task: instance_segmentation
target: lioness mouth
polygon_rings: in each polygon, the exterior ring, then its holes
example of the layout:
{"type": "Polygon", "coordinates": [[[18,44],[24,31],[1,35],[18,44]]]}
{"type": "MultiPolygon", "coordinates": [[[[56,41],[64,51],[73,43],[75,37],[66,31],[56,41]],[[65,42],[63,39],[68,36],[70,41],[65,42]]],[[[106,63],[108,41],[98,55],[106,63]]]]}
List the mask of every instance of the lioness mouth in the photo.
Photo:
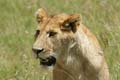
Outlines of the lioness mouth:
{"type": "Polygon", "coordinates": [[[45,59],[39,57],[40,61],[40,64],[46,66],[50,66],[55,65],[56,61],[56,58],[52,56],[48,57],[45,59]]]}

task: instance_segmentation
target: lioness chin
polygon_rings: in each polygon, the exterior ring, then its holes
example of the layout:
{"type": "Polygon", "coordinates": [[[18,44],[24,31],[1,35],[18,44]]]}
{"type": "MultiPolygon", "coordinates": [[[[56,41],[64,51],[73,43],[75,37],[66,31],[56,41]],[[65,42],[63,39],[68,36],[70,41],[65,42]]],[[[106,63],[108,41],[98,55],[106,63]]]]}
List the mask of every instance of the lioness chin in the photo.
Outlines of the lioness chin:
{"type": "Polygon", "coordinates": [[[42,9],[38,9],[37,14],[36,12],[36,17],[38,25],[35,36],[35,42],[33,46],[33,50],[35,54],[36,54],[38,59],[40,59],[40,63],[41,65],[46,67],[49,66],[53,66],[53,80],[109,80],[109,73],[108,69],[104,56],[103,52],[101,49],[97,39],[96,38],[86,27],[82,24],[80,15],[78,14],[70,14],[72,15],[66,14],[64,13],[52,16],[48,16],[46,12],[42,9]]]}

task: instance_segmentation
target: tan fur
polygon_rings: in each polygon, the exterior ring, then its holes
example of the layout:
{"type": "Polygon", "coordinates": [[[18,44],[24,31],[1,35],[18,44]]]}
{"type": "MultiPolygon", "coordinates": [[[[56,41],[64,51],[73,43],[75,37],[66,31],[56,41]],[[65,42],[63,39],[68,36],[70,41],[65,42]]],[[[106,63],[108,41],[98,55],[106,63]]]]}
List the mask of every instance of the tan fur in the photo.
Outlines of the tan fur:
{"type": "Polygon", "coordinates": [[[109,73],[108,69],[104,56],[103,52],[101,49],[97,39],[96,38],[86,27],[82,24],[80,15],[76,14],[71,15],[65,14],[64,13],[52,16],[48,16],[43,9],[39,9],[37,12],[37,16],[38,28],[36,29],[40,30],[40,33],[39,33],[33,46],[35,48],[43,48],[45,49],[43,53],[40,53],[42,57],[47,57],[50,55],[52,55],[56,57],[57,61],[53,69],[53,80],[109,80],[109,73]],[[49,34],[46,32],[48,32],[51,31],[57,32],[57,34],[53,36],[49,37],[49,34]],[[70,25],[73,27],[66,27],[64,26],[69,25],[69,23],[73,23],[70,25]]]}

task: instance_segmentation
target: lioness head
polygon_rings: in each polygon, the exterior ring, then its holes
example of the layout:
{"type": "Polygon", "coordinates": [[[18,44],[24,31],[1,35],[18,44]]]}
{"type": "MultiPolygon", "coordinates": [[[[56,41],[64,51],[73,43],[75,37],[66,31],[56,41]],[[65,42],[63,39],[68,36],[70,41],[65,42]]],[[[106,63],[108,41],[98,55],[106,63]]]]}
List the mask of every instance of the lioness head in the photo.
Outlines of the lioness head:
{"type": "Polygon", "coordinates": [[[48,16],[46,12],[42,9],[39,9],[36,14],[37,24],[38,22],[38,27],[35,34],[35,42],[33,46],[33,50],[34,52],[40,60],[41,65],[48,66],[55,65],[53,64],[57,63],[57,60],[62,59],[61,55],[65,55],[66,52],[67,54],[68,48],[70,44],[74,38],[75,33],[76,33],[78,28],[80,24],[80,16],[77,14],[67,15],[69,14],[64,14],[64,13],[52,16],[48,16]]]}

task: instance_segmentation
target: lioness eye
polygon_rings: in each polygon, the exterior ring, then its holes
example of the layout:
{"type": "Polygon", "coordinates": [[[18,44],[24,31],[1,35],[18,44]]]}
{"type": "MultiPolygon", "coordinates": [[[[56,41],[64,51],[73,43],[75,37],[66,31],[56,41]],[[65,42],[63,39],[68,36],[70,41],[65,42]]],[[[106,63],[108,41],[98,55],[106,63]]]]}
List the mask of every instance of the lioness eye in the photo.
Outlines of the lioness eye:
{"type": "Polygon", "coordinates": [[[48,37],[50,37],[54,36],[58,33],[57,32],[49,31],[48,33],[47,31],[48,37]]]}
{"type": "Polygon", "coordinates": [[[66,28],[69,28],[70,24],[68,23],[64,24],[65,29],[66,28]]]}
{"type": "Polygon", "coordinates": [[[36,30],[36,32],[34,36],[35,36],[35,40],[37,38],[40,32],[40,30],[36,30]]]}

